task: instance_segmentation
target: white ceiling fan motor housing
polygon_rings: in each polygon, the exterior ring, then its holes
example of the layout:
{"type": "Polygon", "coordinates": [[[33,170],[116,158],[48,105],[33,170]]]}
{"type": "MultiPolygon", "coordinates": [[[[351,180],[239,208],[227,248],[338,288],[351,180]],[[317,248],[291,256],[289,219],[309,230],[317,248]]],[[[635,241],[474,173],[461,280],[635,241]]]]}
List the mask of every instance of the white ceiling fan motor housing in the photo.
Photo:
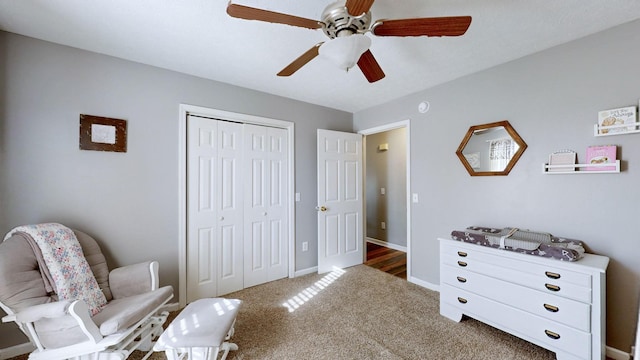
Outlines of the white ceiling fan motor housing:
{"type": "Polygon", "coordinates": [[[331,4],[323,11],[321,19],[323,26],[323,31],[328,37],[332,39],[343,36],[346,36],[358,33],[364,33],[368,31],[371,23],[371,11],[358,16],[351,16],[345,6],[346,2],[345,0],[341,0],[331,4]]]}

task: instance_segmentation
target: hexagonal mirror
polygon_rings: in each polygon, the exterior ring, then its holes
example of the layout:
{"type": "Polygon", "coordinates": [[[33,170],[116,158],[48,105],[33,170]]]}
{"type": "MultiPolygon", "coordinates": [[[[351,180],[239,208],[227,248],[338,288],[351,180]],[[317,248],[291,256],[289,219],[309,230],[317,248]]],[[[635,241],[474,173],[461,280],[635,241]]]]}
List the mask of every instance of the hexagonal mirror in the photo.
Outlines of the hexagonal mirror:
{"type": "Polygon", "coordinates": [[[508,121],[503,121],[473,126],[471,126],[461,143],[456,152],[457,155],[471,176],[493,176],[508,175],[511,170],[526,149],[527,145],[518,134],[508,121]]]}

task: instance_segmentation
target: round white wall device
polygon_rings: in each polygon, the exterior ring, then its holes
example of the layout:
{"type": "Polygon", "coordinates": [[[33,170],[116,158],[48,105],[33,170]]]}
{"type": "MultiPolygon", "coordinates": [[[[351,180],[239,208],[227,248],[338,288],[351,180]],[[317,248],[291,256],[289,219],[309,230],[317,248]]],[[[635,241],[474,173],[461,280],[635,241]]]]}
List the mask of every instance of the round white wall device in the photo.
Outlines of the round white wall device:
{"type": "Polygon", "coordinates": [[[418,106],[418,111],[421,113],[425,113],[429,110],[430,106],[429,102],[427,101],[422,101],[424,102],[420,102],[418,106]]]}

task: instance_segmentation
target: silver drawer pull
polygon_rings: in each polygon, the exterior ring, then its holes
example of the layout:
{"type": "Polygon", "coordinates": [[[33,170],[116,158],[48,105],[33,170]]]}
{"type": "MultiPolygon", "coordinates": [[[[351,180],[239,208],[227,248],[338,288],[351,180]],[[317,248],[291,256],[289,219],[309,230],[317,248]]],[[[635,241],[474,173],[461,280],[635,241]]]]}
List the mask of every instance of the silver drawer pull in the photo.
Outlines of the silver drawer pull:
{"type": "Polygon", "coordinates": [[[467,303],[467,300],[461,297],[459,297],[457,298],[460,303],[465,304],[467,303]]]}
{"type": "Polygon", "coordinates": [[[553,279],[558,279],[562,276],[560,274],[549,271],[545,271],[545,275],[550,278],[553,279]]]}
{"type": "Polygon", "coordinates": [[[543,305],[545,309],[551,312],[555,312],[554,313],[559,311],[559,308],[556,306],[550,305],[545,303],[544,305],[543,305]]]}
{"type": "Polygon", "coordinates": [[[545,330],[545,334],[550,338],[554,339],[555,340],[560,339],[560,335],[557,333],[553,332],[549,330],[545,330]]]}
{"type": "Polygon", "coordinates": [[[555,292],[560,291],[560,287],[556,285],[546,283],[545,286],[548,290],[555,291],[555,292]]]}
{"type": "Polygon", "coordinates": [[[467,281],[467,279],[463,277],[458,276],[457,279],[460,283],[466,283],[467,281]]]}
{"type": "Polygon", "coordinates": [[[457,262],[459,266],[464,267],[468,266],[467,265],[467,263],[462,261],[459,261],[457,262]]]}
{"type": "Polygon", "coordinates": [[[467,257],[467,253],[462,251],[458,251],[457,254],[461,257],[467,257]]]}

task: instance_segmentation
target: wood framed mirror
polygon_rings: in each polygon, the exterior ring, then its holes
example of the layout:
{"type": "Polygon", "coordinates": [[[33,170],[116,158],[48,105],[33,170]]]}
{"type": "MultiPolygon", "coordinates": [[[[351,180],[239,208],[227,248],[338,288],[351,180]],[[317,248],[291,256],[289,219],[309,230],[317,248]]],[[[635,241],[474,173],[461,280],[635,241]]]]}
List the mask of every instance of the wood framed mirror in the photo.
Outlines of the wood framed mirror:
{"type": "Polygon", "coordinates": [[[471,126],[457,149],[456,153],[460,160],[471,176],[501,176],[508,175],[527,147],[527,145],[507,120],[497,122],[479,125],[471,126]]]}

